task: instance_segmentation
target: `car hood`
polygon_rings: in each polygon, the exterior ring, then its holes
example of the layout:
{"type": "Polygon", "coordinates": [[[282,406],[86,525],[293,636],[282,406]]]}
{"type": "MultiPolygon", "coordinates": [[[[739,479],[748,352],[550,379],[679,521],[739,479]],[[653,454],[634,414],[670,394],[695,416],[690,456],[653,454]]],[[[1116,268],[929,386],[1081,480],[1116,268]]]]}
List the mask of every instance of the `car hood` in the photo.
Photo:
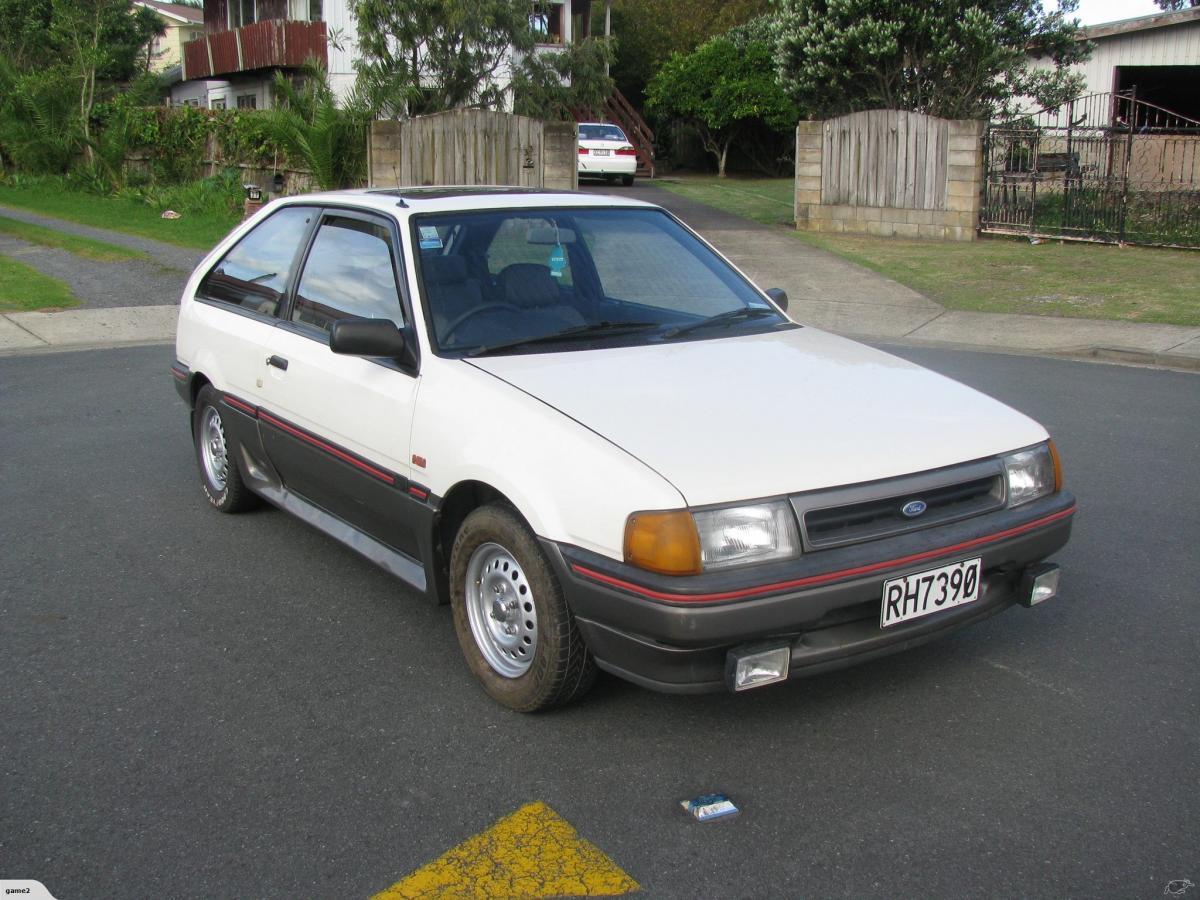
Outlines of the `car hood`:
{"type": "Polygon", "coordinates": [[[1044,440],[1047,434],[1036,422],[978,391],[883,352],[809,327],[756,335],[634,347],[478,358],[470,363],[536,397],[635,456],[671,482],[692,506],[780,495],[913,473],[1006,452],[1044,440]]]}

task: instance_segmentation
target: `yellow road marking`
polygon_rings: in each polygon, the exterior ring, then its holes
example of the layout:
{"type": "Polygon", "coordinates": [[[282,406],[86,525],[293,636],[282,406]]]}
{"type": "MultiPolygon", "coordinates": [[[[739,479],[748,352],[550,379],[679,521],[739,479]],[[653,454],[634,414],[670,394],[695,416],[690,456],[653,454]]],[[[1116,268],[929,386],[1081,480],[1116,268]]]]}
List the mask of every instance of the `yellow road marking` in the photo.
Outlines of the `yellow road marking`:
{"type": "Polygon", "coordinates": [[[526,805],[374,896],[371,900],[402,900],[406,898],[517,898],[613,896],[636,892],[640,886],[594,845],[578,835],[575,829],[545,804],[538,802],[526,805]]]}

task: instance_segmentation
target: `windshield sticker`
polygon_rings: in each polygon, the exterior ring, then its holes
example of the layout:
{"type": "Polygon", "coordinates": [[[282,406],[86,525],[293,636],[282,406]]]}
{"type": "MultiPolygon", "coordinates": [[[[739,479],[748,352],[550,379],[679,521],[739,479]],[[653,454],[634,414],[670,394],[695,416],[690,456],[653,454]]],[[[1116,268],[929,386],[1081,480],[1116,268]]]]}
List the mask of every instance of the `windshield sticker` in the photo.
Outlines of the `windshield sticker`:
{"type": "Polygon", "coordinates": [[[562,278],[567,261],[564,249],[561,243],[557,243],[551,252],[548,263],[551,275],[556,278],[562,278]]]}
{"type": "Polygon", "coordinates": [[[443,245],[442,241],[435,226],[419,226],[420,246],[421,250],[436,249],[442,249],[443,245]]]}

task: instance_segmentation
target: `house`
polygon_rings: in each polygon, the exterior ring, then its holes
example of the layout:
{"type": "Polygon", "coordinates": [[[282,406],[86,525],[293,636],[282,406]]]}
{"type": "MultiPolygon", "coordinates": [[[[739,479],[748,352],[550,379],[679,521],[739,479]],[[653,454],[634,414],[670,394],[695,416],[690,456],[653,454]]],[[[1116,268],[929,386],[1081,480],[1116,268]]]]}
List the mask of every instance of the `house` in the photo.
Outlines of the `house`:
{"type": "MultiPolygon", "coordinates": [[[[311,58],[327,69],[331,86],[339,96],[345,96],[354,84],[358,59],[356,21],[351,11],[351,0],[203,0],[203,34],[183,47],[183,81],[172,88],[172,105],[192,105],[210,108],[264,108],[272,105],[271,88],[276,72],[293,72],[311,58]]],[[[548,51],[590,35],[592,0],[530,0],[530,24],[540,48],[548,51]]]]}
{"type": "Polygon", "coordinates": [[[154,37],[146,49],[147,68],[150,72],[161,73],[182,63],[182,48],[185,43],[200,38],[203,34],[203,16],[200,8],[155,0],[134,0],[134,6],[145,8],[154,12],[165,26],[164,34],[154,37]]]}
{"type": "MultiPolygon", "coordinates": [[[[1167,12],[1085,27],[1080,30],[1079,39],[1092,42],[1093,52],[1089,60],[1073,67],[1086,80],[1082,95],[1135,93],[1137,101],[1189,120],[1200,120],[1200,6],[1173,12],[1167,12]]],[[[1118,103],[1109,103],[1099,115],[1105,120],[1088,122],[1093,126],[1111,126],[1121,115],[1118,103]]],[[[1052,64],[1046,58],[1033,58],[1031,65],[1048,69],[1052,64]]],[[[1139,122],[1139,127],[1155,124],[1139,122]]]]}

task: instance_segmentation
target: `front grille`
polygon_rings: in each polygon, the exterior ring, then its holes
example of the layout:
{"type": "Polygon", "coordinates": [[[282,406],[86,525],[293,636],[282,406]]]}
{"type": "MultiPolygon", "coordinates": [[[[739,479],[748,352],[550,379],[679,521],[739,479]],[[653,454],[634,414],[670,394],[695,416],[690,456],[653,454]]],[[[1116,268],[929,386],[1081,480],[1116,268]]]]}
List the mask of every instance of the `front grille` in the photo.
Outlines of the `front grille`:
{"type": "Polygon", "coordinates": [[[1001,508],[1005,504],[1004,483],[998,464],[988,461],[983,464],[971,464],[960,469],[944,470],[879,483],[798,496],[791,499],[802,524],[804,542],[808,549],[821,549],[872,540],[956,521],[1001,508]],[[901,510],[914,499],[925,503],[925,511],[914,517],[905,516],[901,510]]]}

